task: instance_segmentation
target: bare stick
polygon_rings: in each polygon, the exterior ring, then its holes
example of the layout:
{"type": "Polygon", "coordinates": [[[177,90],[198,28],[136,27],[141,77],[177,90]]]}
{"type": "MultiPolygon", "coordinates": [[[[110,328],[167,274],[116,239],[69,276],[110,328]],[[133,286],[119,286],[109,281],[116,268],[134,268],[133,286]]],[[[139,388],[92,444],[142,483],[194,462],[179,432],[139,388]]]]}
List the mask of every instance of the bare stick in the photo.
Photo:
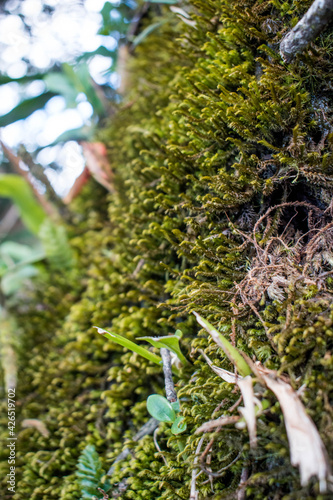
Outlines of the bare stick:
{"type": "Polygon", "coordinates": [[[167,460],[166,460],[158,443],[157,439],[158,427],[157,427],[154,432],[153,434],[153,438],[155,446],[158,452],[160,453],[163,460],[166,466],[168,466],[167,460]]]}
{"type": "Polygon", "coordinates": [[[248,478],[249,472],[248,474],[248,469],[247,467],[243,467],[242,471],[241,476],[239,487],[237,494],[237,500],[245,500],[245,484],[248,478]]]}
{"type": "MultiPolygon", "coordinates": [[[[142,426],[140,430],[136,433],[132,439],[132,440],[136,442],[142,439],[144,436],[152,434],[158,426],[160,422],[156,419],[152,418],[142,426]]],[[[131,453],[131,449],[127,447],[120,453],[114,461],[107,474],[107,475],[111,476],[113,474],[115,466],[116,463],[124,459],[131,453]]]]}
{"type": "Polygon", "coordinates": [[[166,399],[171,403],[177,401],[177,396],[174,385],[172,374],[171,360],[170,351],[166,348],[160,348],[160,352],[163,363],[163,369],[165,381],[166,399]]]}
{"type": "MultiPolygon", "coordinates": [[[[190,492],[190,500],[198,500],[198,496],[199,494],[196,488],[196,480],[198,476],[201,472],[198,471],[198,468],[194,468],[192,471],[191,487],[190,492]]],[[[199,441],[196,451],[195,457],[193,463],[196,466],[198,461],[199,455],[205,436],[202,436],[199,441]]]]}
{"type": "Polygon", "coordinates": [[[280,44],[280,53],[284,61],[288,63],[294,58],[296,54],[303,50],[308,44],[316,38],[319,33],[323,30],[333,17],[333,0],[315,0],[309,9],[303,17],[297,24],[283,39],[280,44]]]}

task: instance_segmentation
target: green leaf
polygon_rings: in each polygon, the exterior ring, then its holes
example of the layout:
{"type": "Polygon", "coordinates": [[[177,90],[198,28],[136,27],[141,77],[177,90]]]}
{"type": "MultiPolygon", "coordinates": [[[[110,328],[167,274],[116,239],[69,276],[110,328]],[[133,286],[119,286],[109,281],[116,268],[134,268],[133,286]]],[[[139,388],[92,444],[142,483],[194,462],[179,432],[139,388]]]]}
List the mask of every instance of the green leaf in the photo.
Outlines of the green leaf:
{"type": "Polygon", "coordinates": [[[15,82],[23,84],[38,80],[42,80],[44,76],[44,73],[37,73],[30,75],[26,75],[22,77],[16,78],[12,78],[7,75],[0,75],[0,85],[4,85],[6,84],[15,82]]]}
{"type": "Polygon", "coordinates": [[[11,198],[18,208],[19,209],[22,220],[29,230],[35,234],[38,234],[40,228],[46,216],[42,208],[36,200],[28,183],[21,176],[12,174],[0,174],[0,196],[11,198]]]}
{"type": "Polygon", "coordinates": [[[147,400],[147,409],[151,416],[162,422],[174,422],[176,419],[176,414],[170,403],[166,398],[162,396],[157,394],[152,394],[154,395],[149,396],[147,400]]]}
{"type": "Polygon", "coordinates": [[[184,421],[184,417],[182,416],[178,416],[174,422],[171,428],[171,432],[176,435],[177,434],[183,433],[186,429],[187,428],[187,424],[184,421]]]}
{"type": "Polygon", "coordinates": [[[1,279],[1,288],[4,294],[8,296],[18,291],[26,280],[37,275],[38,271],[36,267],[29,265],[25,265],[27,266],[20,267],[12,271],[7,272],[1,279]]]}
{"type": "Polygon", "coordinates": [[[99,116],[105,116],[105,108],[103,103],[100,99],[95,89],[95,85],[90,74],[87,62],[81,62],[74,70],[70,65],[66,64],[63,65],[63,69],[68,78],[75,84],[78,91],[84,92],[89,102],[92,106],[95,113],[99,116]]]}
{"type": "Polygon", "coordinates": [[[152,24],[148,26],[137,36],[133,39],[132,44],[134,48],[142,42],[147,36],[167,22],[168,22],[168,18],[163,20],[152,24]]]}
{"type": "MultiPolygon", "coordinates": [[[[88,141],[92,139],[94,134],[95,130],[94,126],[89,126],[85,125],[78,128],[68,130],[63,133],[56,138],[52,143],[48,144],[48,147],[52,147],[58,144],[63,142],[74,141],[88,141]]],[[[39,151],[44,148],[40,148],[36,151],[39,151]]]]}
{"type": "Polygon", "coordinates": [[[66,74],[59,72],[53,72],[45,74],[44,81],[48,90],[62,95],[66,100],[67,104],[73,108],[76,104],[76,99],[78,95],[78,91],[75,86],[75,82],[71,81],[66,74]]]}
{"type": "Polygon", "coordinates": [[[4,127],[16,121],[24,119],[31,115],[35,111],[43,108],[50,99],[58,94],[51,92],[46,92],[38,96],[24,100],[14,108],[8,113],[0,117],[0,127],[4,127]]]}
{"type": "Polygon", "coordinates": [[[74,258],[72,249],[68,241],[66,229],[64,225],[54,223],[50,218],[46,218],[40,228],[38,235],[41,241],[47,258],[52,268],[60,270],[62,271],[69,270],[73,267],[74,258]]]}
{"type": "Polygon", "coordinates": [[[179,340],[182,334],[180,330],[177,330],[176,334],[171,336],[157,337],[141,337],[137,340],[144,340],[150,343],[155,347],[160,349],[161,348],[167,348],[176,355],[183,364],[190,364],[188,360],[184,356],[181,351],[179,344],[179,340]]]}
{"type": "Polygon", "coordinates": [[[178,0],[149,0],[149,3],[151,3],[166,4],[173,5],[178,3],[178,0]]]}
{"type": "Polygon", "coordinates": [[[4,258],[8,258],[15,262],[25,262],[30,259],[40,255],[40,250],[30,246],[23,244],[18,243],[14,241],[6,241],[0,245],[0,256],[4,258]]]}
{"type": "Polygon", "coordinates": [[[248,364],[238,350],[219,332],[206,320],[201,317],[198,313],[194,312],[194,314],[198,322],[212,337],[216,344],[220,346],[223,350],[228,358],[236,367],[240,375],[244,376],[251,375],[252,371],[248,364]]]}
{"type": "Polygon", "coordinates": [[[83,53],[82,55],[78,57],[78,61],[85,61],[95,56],[96,55],[103,55],[101,56],[112,58],[112,59],[116,57],[116,51],[107,49],[104,45],[100,45],[96,50],[88,52],[83,53]]]}
{"type": "MultiPolygon", "coordinates": [[[[161,366],[162,364],[162,360],[160,356],[158,356],[144,348],[125,338],[115,333],[107,331],[99,327],[95,326],[98,332],[109,338],[113,341],[126,348],[136,353],[152,362],[161,366]]],[[[177,368],[173,366],[172,371],[177,375],[179,375],[177,368]]]]}
{"type": "Polygon", "coordinates": [[[178,399],[176,400],[178,401],[172,402],[170,403],[175,412],[178,413],[180,410],[180,403],[178,399]]]}

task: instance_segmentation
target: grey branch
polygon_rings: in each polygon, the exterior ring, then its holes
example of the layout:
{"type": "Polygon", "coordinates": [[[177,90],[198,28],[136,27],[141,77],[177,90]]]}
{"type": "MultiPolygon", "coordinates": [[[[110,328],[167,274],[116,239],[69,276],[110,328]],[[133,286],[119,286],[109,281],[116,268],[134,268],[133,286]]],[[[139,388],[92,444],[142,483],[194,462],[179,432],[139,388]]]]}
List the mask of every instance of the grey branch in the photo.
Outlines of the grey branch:
{"type": "MultiPolygon", "coordinates": [[[[160,422],[156,419],[152,418],[142,426],[140,430],[136,433],[132,439],[132,440],[136,442],[142,439],[144,436],[152,434],[158,426],[160,422]]],[[[112,475],[114,471],[114,467],[116,463],[126,458],[131,452],[130,448],[127,447],[119,454],[108,471],[107,475],[111,476],[112,475]]]]}
{"type": "Polygon", "coordinates": [[[171,360],[170,351],[166,348],[161,348],[160,351],[163,363],[163,369],[165,381],[166,399],[171,403],[177,401],[177,396],[174,385],[172,374],[171,360]]]}
{"type": "Polygon", "coordinates": [[[317,37],[317,36],[326,26],[331,20],[333,16],[333,0],[315,0],[309,9],[303,17],[297,24],[283,39],[280,44],[280,54],[285,62],[289,62],[313,40],[317,37]]]}

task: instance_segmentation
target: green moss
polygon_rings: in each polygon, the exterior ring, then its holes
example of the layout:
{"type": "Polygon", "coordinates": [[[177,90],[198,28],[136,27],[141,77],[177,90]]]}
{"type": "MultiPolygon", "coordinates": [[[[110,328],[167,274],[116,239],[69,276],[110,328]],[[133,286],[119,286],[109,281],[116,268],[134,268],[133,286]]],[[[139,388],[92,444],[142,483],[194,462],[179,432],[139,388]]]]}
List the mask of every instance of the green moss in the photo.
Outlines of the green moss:
{"type": "MultiPolygon", "coordinates": [[[[240,393],[215,375],[199,354],[202,348],[217,366],[233,369],[223,353],[196,324],[190,312],[194,309],[233,339],[241,349],[270,368],[288,375],[295,389],[306,384],[303,400],[330,453],[332,446],[332,299],[329,275],[321,279],[320,274],[331,272],[332,141],[332,100],[329,82],[332,64],[325,48],[331,46],[332,33],[324,32],[313,46],[290,66],[283,65],[277,52],[279,40],[312,2],[194,0],[188,4],[196,23],[196,29],[176,20],[164,25],[143,42],[128,61],[128,87],[125,100],[99,138],[108,146],[110,162],[116,177],[116,193],[107,196],[92,182],[72,209],[71,240],[79,265],[68,280],[51,272],[16,313],[25,340],[21,355],[22,375],[18,390],[18,484],[14,499],[79,498],[79,490],[73,475],[81,450],[93,443],[108,468],[128,441],[134,455],[117,464],[110,483],[121,499],[189,499],[193,463],[200,438],[194,431],[207,420],[229,414],[240,393]],[[130,338],[165,335],[180,327],[183,332],[182,349],[195,367],[184,369],[177,386],[187,424],[182,455],[167,425],[159,430],[158,439],[167,466],[156,449],[151,435],[136,443],[129,441],[148,417],[144,402],[149,394],[163,390],[162,370],[96,334],[94,324],[130,338]],[[264,278],[257,269],[266,250],[267,265],[277,258],[291,278],[279,284],[272,268],[264,278]],[[47,439],[35,429],[20,429],[22,418],[39,418],[51,432],[47,439]],[[255,222],[271,207],[283,203],[295,203],[271,212],[254,231],[255,222]],[[255,272],[257,283],[248,279],[255,272]]],[[[317,482],[301,488],[297,469],[290,465],[288,443],[280,407],[271,393],[266,394],[272,408],[258,420],[258,449],[249,450],[247,430],[238,431],[232,424],[206,436],[202,450],[212,438],[211,466],[214,471],[227,467],[213,482],[214,494],[204,472],[196,479],[201,498],[235,498],[244,466],[250,471],[245,491],[248,499],[306,498],[329,498],[329,494],[320,496],[317,482]]]]}

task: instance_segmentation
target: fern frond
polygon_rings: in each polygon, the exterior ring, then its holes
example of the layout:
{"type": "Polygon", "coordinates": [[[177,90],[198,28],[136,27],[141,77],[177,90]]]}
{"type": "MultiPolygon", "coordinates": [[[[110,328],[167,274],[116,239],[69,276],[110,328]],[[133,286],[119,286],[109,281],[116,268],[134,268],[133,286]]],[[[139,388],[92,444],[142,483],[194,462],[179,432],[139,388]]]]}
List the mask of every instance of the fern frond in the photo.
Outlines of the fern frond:
{"type": "Polygon", "coordinates": [[[46,219],[40,228],[38,236],[40,237],[45,251],[46,256],[52,267],[60,269],[68,269],[72,267],[73,263],[73,255],[72,250],[68,242],[66,231],[64,225],[54,224],[50,219],[46,219]]]}
{"type": "Polygon", "coordinates": [[[92,500],[92,496],[98,495],[98,489],[101,484],[101,480],[104,474],[100,458],[93,445],[87,445],[82,452],[78,460],[76,475],[78,479],[78,483],[80,487],[82,496],[81,495],[81,500],[92,500]]]}

